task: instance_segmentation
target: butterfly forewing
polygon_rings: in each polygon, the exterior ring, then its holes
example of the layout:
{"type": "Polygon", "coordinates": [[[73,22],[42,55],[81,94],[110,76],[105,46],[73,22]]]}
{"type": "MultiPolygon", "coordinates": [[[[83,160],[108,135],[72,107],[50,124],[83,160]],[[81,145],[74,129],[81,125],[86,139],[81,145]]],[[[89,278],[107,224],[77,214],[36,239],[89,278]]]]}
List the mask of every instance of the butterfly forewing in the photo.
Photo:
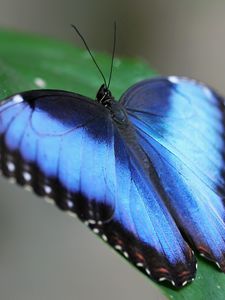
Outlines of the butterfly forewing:
{"type": "Polygon", "coordinates": [[[204,256],[213,261],[225,272],[225,229],[224,198],[225,194],[224,185],[224,145],[225,113],[223,99],[206,86],[195,81],[183,78],[171,77],[143,81],[130,88],[121,98],[121,102],[126,108],[131,122],[135,128],[138,142],[149,158],[158,177],[158,185],[165,195],[162,199],[168,208],[171,214],[189,242],[204,256]]]}

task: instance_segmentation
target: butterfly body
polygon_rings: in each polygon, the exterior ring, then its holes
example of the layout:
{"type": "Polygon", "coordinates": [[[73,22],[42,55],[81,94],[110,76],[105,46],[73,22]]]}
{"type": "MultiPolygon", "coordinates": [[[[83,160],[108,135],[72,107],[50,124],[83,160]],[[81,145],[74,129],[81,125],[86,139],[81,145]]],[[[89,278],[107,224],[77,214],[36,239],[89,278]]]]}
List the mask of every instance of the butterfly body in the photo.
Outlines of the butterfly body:
{"type": "Polygon", "coordinates": [[[126,112],[122,106],[117,102],[119,101],[115,101],[113,96],[112,96],[111,92],[105,84],[103,84],[99,89],[96,96],[96,101],[101,104],[109,111],[111,115],[113,120],[119,124],[123,126],[125,126],[128,124],[128,120],[126,112]]]}
{"type": "Polygon", "coordinates": [[[217,264],[225,272],[225,219],[223,199],[225,195],[224,186],[224,150],[225,114],[223,98],[203,84],[185,78],[169,77],[143,81],[129,88],[117,103],[106,85],[101,86],[94,101],[84,96],[74,93],[56,90],[40,90],[23,92],[10,97],[0,105],[0,166],[5,176],[15,178],[20,185],[30,185],[38,195],[51,197],[59,208],[75,214],[100,236],[144,273],[158,281],[168,280],[177,287],[183,286],[194,279],[196,272],[196,260],[192,248],[217,264]]]}

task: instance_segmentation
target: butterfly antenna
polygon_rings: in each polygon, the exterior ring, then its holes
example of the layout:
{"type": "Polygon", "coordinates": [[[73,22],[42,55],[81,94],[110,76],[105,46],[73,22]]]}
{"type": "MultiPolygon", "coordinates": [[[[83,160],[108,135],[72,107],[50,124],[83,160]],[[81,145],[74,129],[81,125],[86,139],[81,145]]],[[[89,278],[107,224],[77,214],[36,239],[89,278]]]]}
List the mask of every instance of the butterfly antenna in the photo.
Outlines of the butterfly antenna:
{"type": "Polygon", "coordinates": [[[105,77],[104,76],[104,75],[96,61],[93,55],[86,42],[84,38],[78,29],[75,25],[71,24],[72,27],[76,32],[83,42],[86,48],[86,49],[90,55],[95,65],[99,71],[103,79],[105,85],[107,86],[105,77]]]}
{"type": "Polygon", "coordinates": [[[114,33],[113,46],[112,55],[111,64],[109,76],[109,79],[107,87],[109,88],[111,82],[113,67],[115,53],[116,43],[116,22],[114,22],[114,33]]]}

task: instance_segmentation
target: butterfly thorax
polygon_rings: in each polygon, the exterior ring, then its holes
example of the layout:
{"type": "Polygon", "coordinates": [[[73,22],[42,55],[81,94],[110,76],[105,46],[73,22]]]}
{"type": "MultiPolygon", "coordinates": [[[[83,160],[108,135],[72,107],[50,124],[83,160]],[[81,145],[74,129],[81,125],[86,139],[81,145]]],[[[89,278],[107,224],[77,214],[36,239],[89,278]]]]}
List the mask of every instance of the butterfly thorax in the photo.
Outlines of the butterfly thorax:
{"type": "Polygon", "coordinates": [[[110,113],[113,119],[113,120],[122,125],[127,125],[128,119],[127,120],[127,115],[125,111],[119,103],[115,101],[114,97],[113,97],[111,92],[105,84],[103,84],[99,89],[97,93],[96,98],[97,102],[103,105],[110,113]]]}

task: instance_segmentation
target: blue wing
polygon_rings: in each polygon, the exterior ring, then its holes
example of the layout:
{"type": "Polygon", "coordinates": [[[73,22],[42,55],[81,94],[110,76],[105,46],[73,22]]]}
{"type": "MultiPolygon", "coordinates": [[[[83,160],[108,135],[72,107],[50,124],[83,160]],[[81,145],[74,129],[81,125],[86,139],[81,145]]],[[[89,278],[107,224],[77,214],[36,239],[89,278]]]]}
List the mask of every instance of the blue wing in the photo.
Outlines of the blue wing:
{"type": "Polygon", "coordinates": [[[113,129],[104,107],[84,97],[67,92],[53,91],[32,91],[13,96],[0,106],[0,128],[2,157],[1,161],[3,173],[7,176],[16,177],[17,182],[23,185],[27,184],[31,185],[37,194],[53,198],[58,206],[63,209],[78,213],[81,219],[101,221],[111,217],[114,210],[115,181],[114,166],[113,129]],[[106,175],[106,162],[108,166],[106,175]]]}
{"type": "Polygon", "coordinates": [[[213,261],[225,272],[225,212],[224,208],[225,184],[224,169],[225,165],[224,156],[225,142],[224,138],[225,128],[225,117],[224,100],[209,88],[204,85],[189,79],[174,77],[142,81],[130,88],[121,98],[121,102],[127,110],[130,122],[134,125],[139,143],[147,154],[158,176],[160,188],[166,195],[163,199],[171,214],[188,241],[206,258],[213,261]]]}
{"type": "MultiPolygon", "coordinates": [[[[195,277],[196,269],[196,261],[193,252],[184,240],[169,212],[162,200],[162,196],[154,180],[154,171],[147,161],[146,163],[150,168],[153,176],[150,178],[143,168],[142,161],[138,160],[133,148],[120,137],[120,133],[115,132],[114,139],[116,159],[117,189],[118,200],[112,222],[104,225],[106,234],[111,232],[109,242],[126,257],[129,257],[130,261],[150,276],[159,281],[168,280],[177,287],[183,286],[195,277]]],[[[126,135],[125,131],[122,136],[126,135]]]]}
{"type": "Polygon", "coordinates": [[[76,94],[66,92],[46,90],[47,91],[32,91],[13,96],[1,104],[0,109],[1,168],[4,175],[16,178],[17,182],[22,185],[29,184],[37,194],[52,197],[60,208],[76,213],[82,220],[86,222],[94,232],[98,234],[132,263],[145,273],[158,281],[169,280],[176,286],[184,285],[195,277],[196,267],[196,262],[192,251],[181,235],[166,206],[162,201],[162,197],[155,184],[144,170],[142,164],[135,155],[132,148],[127,144],[126,137],[130,135],[129,129],[120,129],[113,121],[107,110],[103,106],[76,94]]]}

